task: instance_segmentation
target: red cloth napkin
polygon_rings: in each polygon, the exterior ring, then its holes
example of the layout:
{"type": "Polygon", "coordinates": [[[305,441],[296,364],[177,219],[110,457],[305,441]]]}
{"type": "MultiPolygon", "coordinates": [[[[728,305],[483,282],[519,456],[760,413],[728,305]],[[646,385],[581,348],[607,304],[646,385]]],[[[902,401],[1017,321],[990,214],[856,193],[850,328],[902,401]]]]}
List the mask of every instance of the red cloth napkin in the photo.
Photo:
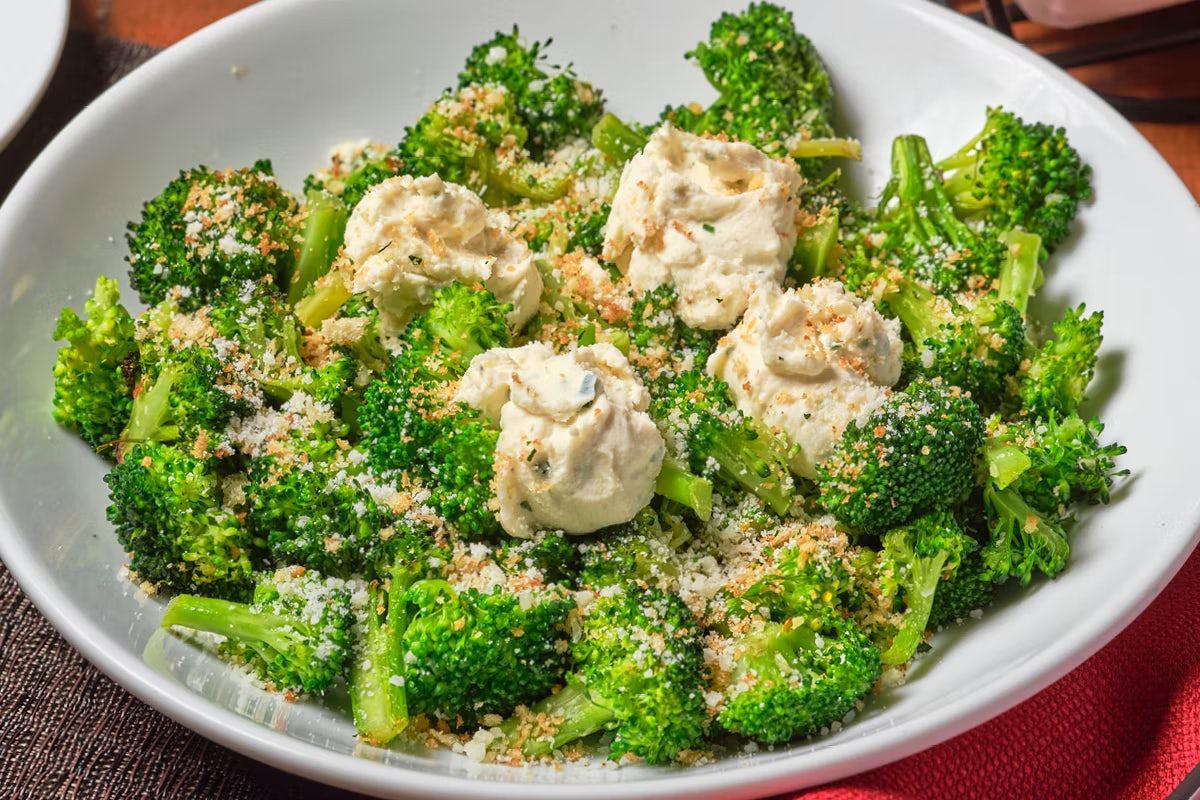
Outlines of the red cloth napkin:
{"type": "Polygon", "coordinates": [[[1200,760],[1200,638],[1197,621],[1200,616],[1200,554],[1198,550],[1153,604],[1110,644],[1067,676],[1013,710],[957,738],[893,764],[833,784],[793,795],[796,800],[938,800],[1099,799],[1162,800],[1200,760]]]}

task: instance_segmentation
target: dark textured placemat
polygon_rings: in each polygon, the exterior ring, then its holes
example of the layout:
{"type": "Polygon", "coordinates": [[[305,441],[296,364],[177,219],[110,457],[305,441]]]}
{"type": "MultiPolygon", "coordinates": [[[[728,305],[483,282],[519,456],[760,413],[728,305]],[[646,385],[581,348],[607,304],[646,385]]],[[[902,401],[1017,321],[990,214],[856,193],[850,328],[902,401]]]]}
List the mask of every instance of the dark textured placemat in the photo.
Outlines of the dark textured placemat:
{"type": "MultiPolygon", "coordinates": [[[[330,789],[257,763],[213,743],[158,714],[96,670],[56,633],[21,591],[7,569],[0,564],[0,798],[95,798],[163,800],[264,800],[316,796],[333,800],[351,800],[360,796],[330,789]]],[[[158,51],[148,46],[73,31],[68,37],[62,60],[36,112],[0,157],[0,202],[51,138],[103,90],[158,51]]]]}

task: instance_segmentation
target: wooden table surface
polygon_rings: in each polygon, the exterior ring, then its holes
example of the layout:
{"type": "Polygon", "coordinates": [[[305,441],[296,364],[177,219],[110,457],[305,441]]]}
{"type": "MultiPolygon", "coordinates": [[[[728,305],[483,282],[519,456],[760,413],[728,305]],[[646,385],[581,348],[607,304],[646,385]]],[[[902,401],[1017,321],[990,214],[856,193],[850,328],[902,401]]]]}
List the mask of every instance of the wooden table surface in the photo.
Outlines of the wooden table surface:
{"type": "MultiPolygon", "coordinates": [[[[251,3],[246,0],[72,0],[72,24],[75,28],[163,48],[201,27],[251,3]]],[[[1152,97],[1175,96],[1200,97],[1200,43],[1120,61],[1072,69],[1071,73],[1097,90],[1105,93],[1152,97]]],[[[1200,123],[1186,124],[1135,123],[1138,129],[1151,141],[1182,178],[1195,197],[1200,198],[1200,123]]],[[[1140,22],[1120,21],[1073,32],[1054,31],[1026,21],[1015,26],[1018,38],[1042,52],[1089,43],[1136,30],[1140,22]]],[[[1193,3],[1158,16],[1167,23],[1200,25],[1200,3],[1193,3]]],[[[978,7],[976,2],[962,2],[955,5],[966,10],[978,7]]]]}

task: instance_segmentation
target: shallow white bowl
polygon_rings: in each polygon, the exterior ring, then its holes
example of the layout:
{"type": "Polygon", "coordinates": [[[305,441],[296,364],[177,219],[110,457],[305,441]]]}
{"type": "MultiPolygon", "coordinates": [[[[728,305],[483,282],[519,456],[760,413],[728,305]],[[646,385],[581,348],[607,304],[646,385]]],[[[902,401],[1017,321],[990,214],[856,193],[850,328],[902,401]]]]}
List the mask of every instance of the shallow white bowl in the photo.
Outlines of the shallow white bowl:
{"type": "Polygon", "coordinates": [[[940,636],[904,686],[877,698],[851,727],[828,738],[690,769],[580,768],[520,770],[473,764],[447,753],[388,751],[358,745],[345,715],[319,706],[287,703],[246,686],[218,663],[156,630],[161,608],[116,578],[123,557],[104,518],[103,463],[49,421],[51,330],[59,306],[81,304],[98,271],[123,276],[123,224],[184,165],[242,165],[269,154],[286,184],[295,187],[332,143],[362,135],[393,142],[443,86],[449,85],[469,46],[516,21],[530,37],[555,36],[553,54],[605,89],[616,112],[649,119],[666,103],[710,96],[698,71],[680,57],[731,2],[417,2],[297,0],[256,6],[206,29],[148,63],[93,104],[44,151],[0,212],[0,556],[50,621],[95,664],[143,700],[204,735],[258,759],[316,779],[374,794],[526,798],[747,797],[830,780],[921,750],[996,715],[1062,676],[1116,634],[1159,592],[1192,548],[1197,527],[1200,419],[1191,408],[1200,391],[1191,327],[1199,288],[1200,214],[1180,182],[1132,128],[1086,89],[1019,46],[927,2],[795,3],[798,22],[817,42],[835,77],[844,127],[863,138],[868,160],[855,174],[862,186],[878,187],[892,135],[911,130],[929,135],[934,152],[944,152],[976,131],[988,104],[1002,103],[1027,116],[1063,124],[1096,171],[1097,201],[1083,212],[1077,238],[1060,252],[1039,306],[1048,315],[1080,300],[1107,311],[1107,343],[1095,394],[1111,434],[1131,447],[1124,463],[1135,472],[1105,512],[1088,516],[1074,536],[1074,564],[1060,581],[1039,583],[1015,603],[1009,597],[977,623],[940,636]]]}

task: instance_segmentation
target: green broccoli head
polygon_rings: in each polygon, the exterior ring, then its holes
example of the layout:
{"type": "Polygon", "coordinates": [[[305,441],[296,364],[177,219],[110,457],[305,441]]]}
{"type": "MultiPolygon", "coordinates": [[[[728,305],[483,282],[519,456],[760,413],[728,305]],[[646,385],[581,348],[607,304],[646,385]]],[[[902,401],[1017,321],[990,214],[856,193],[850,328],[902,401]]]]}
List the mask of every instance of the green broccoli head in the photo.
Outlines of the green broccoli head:
{"type": "Polygon", "coordinates": [[[947,384],[961,388],[981,407],[992,408],[998,405],[1006,392],[1008,379],[1020,366],[1026,351],[1025,325],[1020,311],[993,292],[960,300],[935,295],[923,286],[911,280],[902,280],[896,292],[888,297],[887,304],[897,314],[911,340],[905,350],[905,372],[909,377],[940,378],[947,384]]]}
{"type": "Polygon", "coordinates": [[[402,157],[396,148],[373,142],[361,142],[350,148],[339,148],[332,152],[329,165],[305,177],[304,187],[306,194],[314,190],[327,193],[339,199],[346,208],[352,210],[372,186],[402,173],[402,157]]]}
{"type": "Polygon", "coordinates": [[[159,443],[146,443],[133,446],[105,478],[111,496],[107,516],[116,528],[117,539],[129,555],[129,568],[139,579],[173,592],[200,592],[217,597],[240,598],[247,596],[253,583],[253,559],[260,546],[235,516],[223,508],[220,480],[212,471],[210,462],[198,459],[172,446],[159,443]]]}
{"type": "Polygon", "coordinates": [[[666,763],[702,742],[708,723],[704,693],[704,667],[700,631],[684,603],[675,595],[660,590],[629,585],[604,592],[586,608],[579,638],[571,647],[577,670],[567,679],[567,686],[504,724],[506,740],[529,756],[542,756],[603,729],[613,732],[609,752],[614,761],[630,753],[651,764],[666,763]]]}
{"type": "Polygon", "coordinates": [[[180,595],[172,599],[163,616],[163,628],[178,626],[226,636],[220,651],[228,659],[252,666],[269,688],[283,692],[321,694],[335,679],[344,673],[351,657],[354,610],[351,604],[352,588],[342,580],[321,577],[317,572],[298,567],[283,567],[261,577],[249,605],[210,597],[180,595]]]}
{"type": "Polygon", "coordinates": [[[1064,241],[1080,204],[1092,198],[1091,169],[1069,143],[1064,129],[1040,123],[1026,123],[1014,114],[1001,108],[990,108],[983,129],[956,153],[938,164],[939,168],[947,172],[946,187],[956,208],[964,216],[985,221],[994,228],[1002,230],[1020,228],[1039,235],[1050,250],[1064,241]]]}
{"type": "Polygon", "coordinates": [[[543,696],[562,681],[569,662],[566,621],[575,604],[570,593],[553,587],[540,592],[528,602],[499,588],[484,593],[474,589],[457,591],[443,580],[427,579],[411,585],[404,597],[409,617],[403,640],[407,651],[405,681],[411,714],[426,713],[459,728],[476,726],[482,716],[493,714],[507,715],[517,706],[543,696]]]}
{"type": "Polygon", "coordinates": [[[1023,586],[1029,584],[1035,569],[1052,579],[1066,568],[1070,552],[1069,542],[1063,525],[1055,516],[1038,511],[1028,504],[1019,491],[1012,486],[1002,489],[990,482],[984,489],[983,496],[990,536],[981,553],[985,568],[994,581],[1000,582],[1015,576],[1023,586]]]}
{"type": "Polygon", "coordinates": [[[728,646],[733,650],[733,669],[718,720],[725,729],[767,744],[780,744],[824,731],[850,714],[878,680],[881,669],[880,654],[868,636],[852,622],[833,615],[808,621],[763,624],[762,628],[739,638],[728,646]]]}
{"type": "Polygon", "coordinates": [[[983,561],[981,551],[977,548],[965,554],[953,576],[939,582],[928,620],[928,629],[936,630],[952,623],[965,620],[974,613],[989,606],[993,602],[996,586],[983,561]]]}
{"type": "Polygon", "coordinates": [[[156,304],[174,296],[183,308],[196,308],[212,297],[225,281],[272,279],[277,284],[291,272],[297,246],[297,202],[275,180],[270,162],[262,160],[247,168],[215,171],[200,167],[182,172],[163,192],[143,206],[142,220],[130,224],[127,238],[130,250],[131,283],[145,304],[156,304]]]}
{"type": "Polygon", "coordinates": [[[475,47],[469,56],[459,77],[459,88],[471,85],[497,85],[505,87],[514,100],[516,110],[528,132],[528,147],[536,155],[540,155],[573,138],[585,138],[604,110],[601,92],[576,76],[570,65],[562,68],[548,64],[545,52],[551,41],[523,44],[515,26],[510,33],[497,32],[493,38],[475,47]]]}
{"type": "Polygon", "coordinates": [[[926,514],[901,527],[891,530],[882,537],[881,570],[885,592],[903,603],[904,615],[888,649],[881,655],[883,663],[893,665],[906,663],[916,653],[928,625],[936,593],[942,580],[955,575],[965,555],[977,548],[975,540],[965,534],[951,512],[939,511],[926,514]]]}
{"type": "Polygon", "coordinates": [[[1053,325],[1053,338],[1045,342],[1021,368],[1015,383],[1015,400],[1030,414],[1041,417],[1057,416],[1062,417],[1075,413],[1084,399],[1095,370],[1098,351],[1102,341],[1103,312],[1098,311],[1087,315],[1085,305],[1065,311],[1064,317],[1053,325]]]}
{"type": "Polygon", "coordinates": [[[581,544],[581,567],[579,579],[582,586],[596,590],[635,581],[666,589],[673,589],[678,580],[681,568],[676,550],[678,531],[661,526],[657,512],[648,507],[641,511],[629,522],[598,533],[581,544]]]}
{"type": "Polygon", "coordinates": [[[119,301],[119,290],[115,281],[102,275],[97,280],[93,295],[85,302],[85,317],[81,318],[69,307],[61,311],[53,333],[55,339],[66,343],[59,349],[53,371],[54,375],[53,415],[56,421],[75,432],[95,449],[115,443],[128,420],[133,403],[132,390],[138,370],[133,319],[119,301]]]}
{"type": "Polygon", "coordinates": [[[725,133],[730,137],[755,144],[770,153],[786,151],[792,141],[833,136],[832,117],[834,94],[830,77],[810,39],[797,31],[791,12],[773,3],[752,3],[743,13],[723,13],[711,26],[709,38],[687,54],[701,69],[720,97],[706,109],[693,105],[668,109],[664,115],[679,127],[697,133],[725,133]]]}
{"type": "Polygon", "coordinates": [[[576,543],[577,538],[560,531],[540,531],[529,539],[507,538],[495,550],[495,561],[506,573],[515,574],[524,573],[531,569],[536,569],[545,581],[571,587],[576,583],[580,566],[580,546],[576,543]]]}
{"type": "Polygon", "coordinates": [[[971,488],[976,457],[982,444],[984,423],[976,404],[960,390],[939,380],[917,379],[902,392],[893,394],[861,425],[851,421],[829,458],[818,467],[819,502],[843,524],[870,531],[886,531],[925,511],[949,508],[959,503],[971,488]]]}

